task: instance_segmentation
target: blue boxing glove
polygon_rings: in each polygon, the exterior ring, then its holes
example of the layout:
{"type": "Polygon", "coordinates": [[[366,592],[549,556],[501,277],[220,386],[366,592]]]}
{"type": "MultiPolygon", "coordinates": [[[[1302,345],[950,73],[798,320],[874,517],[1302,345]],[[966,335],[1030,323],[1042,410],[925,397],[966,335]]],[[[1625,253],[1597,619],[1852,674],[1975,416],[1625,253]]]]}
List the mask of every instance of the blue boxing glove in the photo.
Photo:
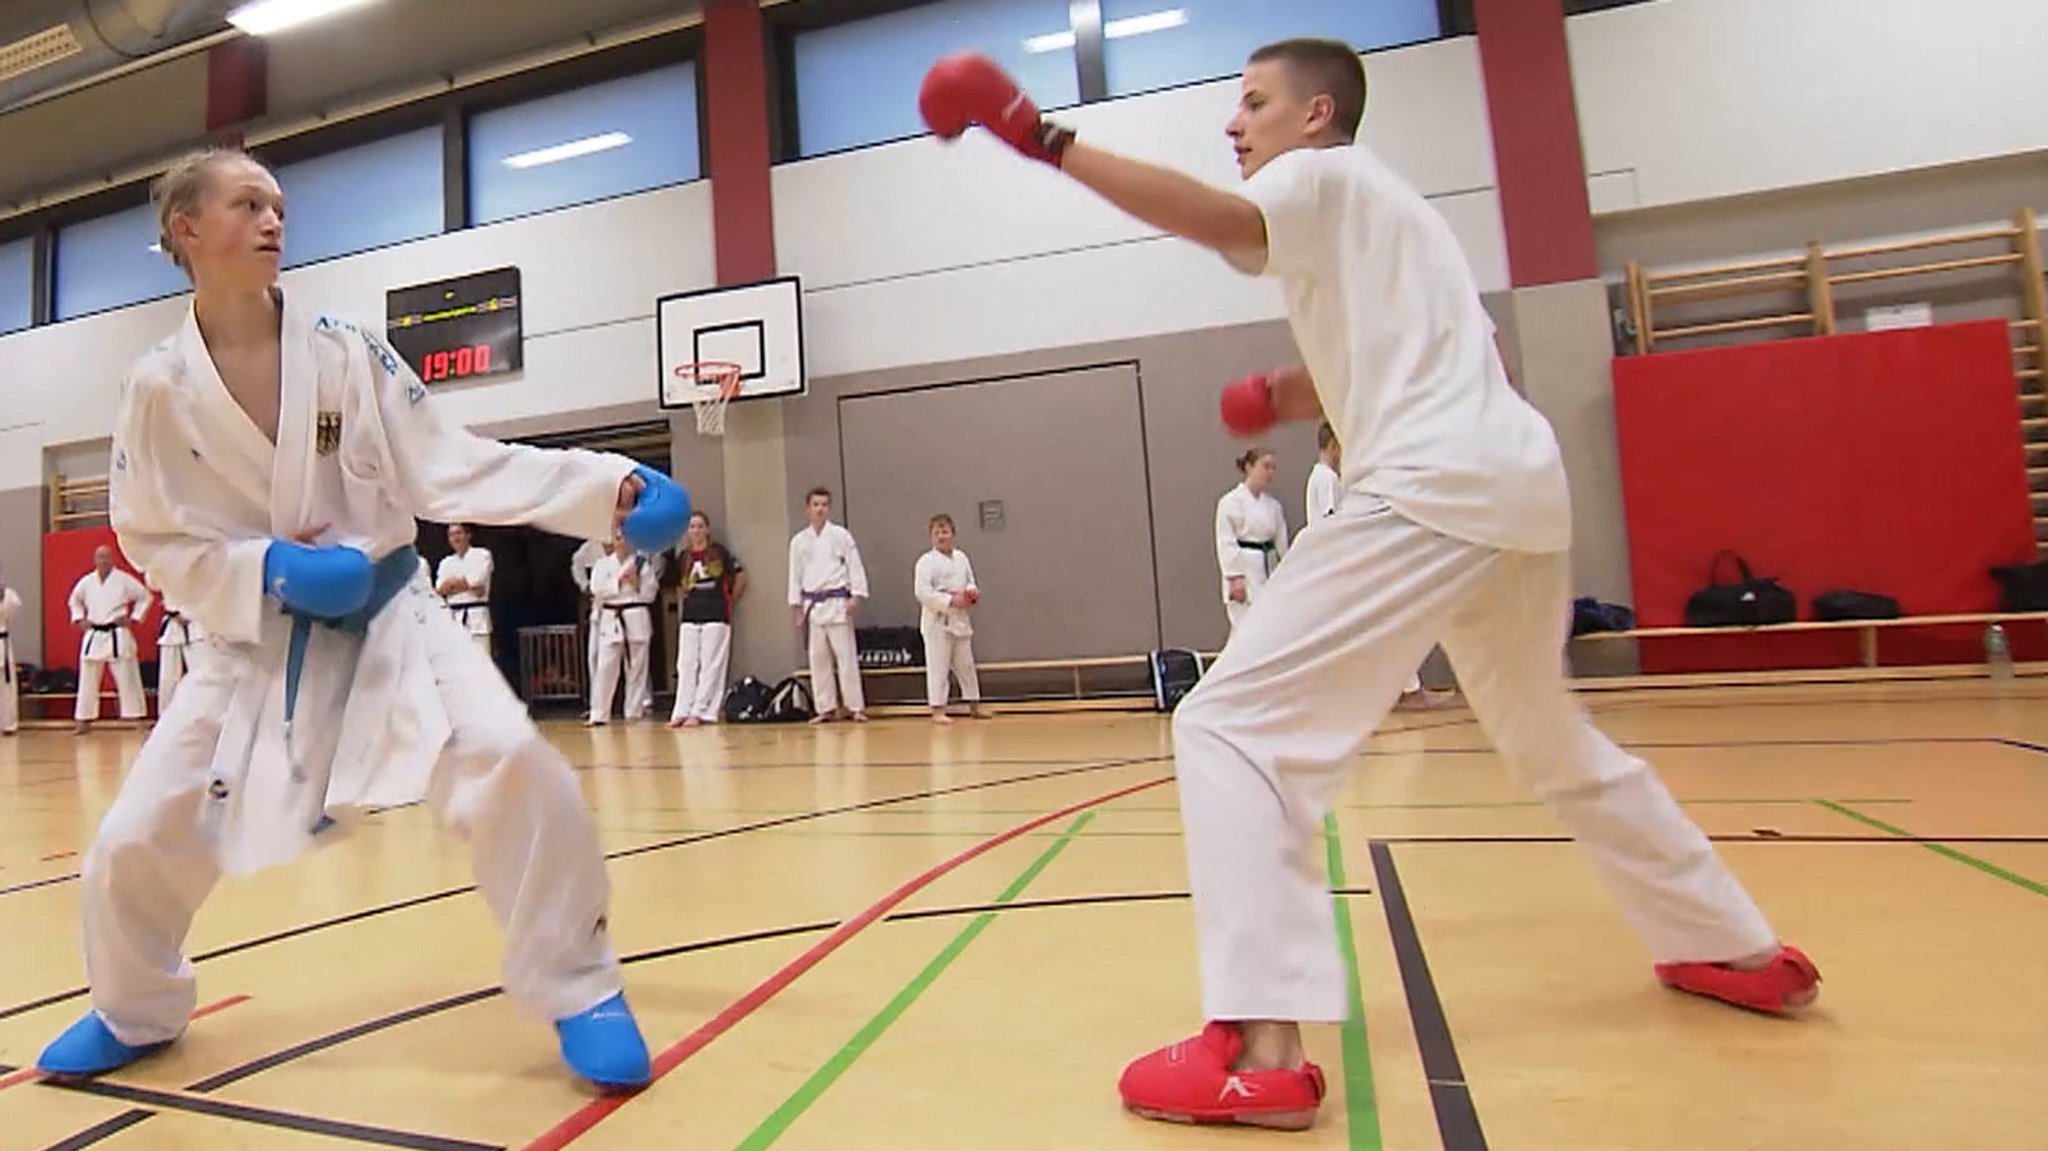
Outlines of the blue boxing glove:
{"type": "Polygon", "coordinates": [[[692,514],[692,505],[687,492],[667,476],[641,465],[635,468],[633,474],[641,479],[644,485],[633,508],[624,519],[621,532],[629,546],[645,555],[666,551],[684,535],[692,514]]]}
{"type": "Polygon", "coordinates": [[[289,610],[318,619],[335,619],[354,613],[367,605],[373,586],[373,567],[367,555],[358,549],[336,546],[313,547],[284,540],[274,540],[267,550],[264,563],[264,584],[266,593],[282,601],[289,610]]]}

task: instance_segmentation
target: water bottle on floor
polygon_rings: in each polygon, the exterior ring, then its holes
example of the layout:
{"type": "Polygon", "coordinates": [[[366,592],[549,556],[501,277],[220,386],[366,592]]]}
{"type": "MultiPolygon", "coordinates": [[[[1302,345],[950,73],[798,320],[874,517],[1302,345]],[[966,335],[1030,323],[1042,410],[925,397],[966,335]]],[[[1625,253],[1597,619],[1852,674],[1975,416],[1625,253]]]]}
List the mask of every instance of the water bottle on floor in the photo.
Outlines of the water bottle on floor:
{"type": "Polygon", "coordinates": [[[2010,680],[2013,676],[2013,666],[2007,636],[2001,625],[1993,623],[1987,630],[1984,643],[1990,676],[1995,680],[2010,680]]]}

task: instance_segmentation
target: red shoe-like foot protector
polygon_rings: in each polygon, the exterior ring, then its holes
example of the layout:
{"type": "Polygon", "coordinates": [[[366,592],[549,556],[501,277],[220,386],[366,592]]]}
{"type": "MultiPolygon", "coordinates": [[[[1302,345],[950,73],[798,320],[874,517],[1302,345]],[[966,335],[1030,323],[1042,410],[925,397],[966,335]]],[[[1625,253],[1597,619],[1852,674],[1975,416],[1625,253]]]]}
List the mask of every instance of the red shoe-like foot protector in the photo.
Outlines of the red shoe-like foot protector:
{"type": "Polygon", "coordinates": [[[1311,1128],[1326,1088],[1321,1070],[1311,1062],[1296,1070],[1231,1070],[1244,1048],[1241,1031],[1236,1024],[1212,1022],[1196,1037],[1158,1050],[1131,1063],[1120,1078],[1119,1089],[1125,1108],[1142,1117],[1191,1124],[1238,1124],[1293,1130],[1311,1128]]]}
{"type": "Polygon", "coordinates": [[[1809,958],[1795,947],[1785,946],[1765,967],[1755,970],[1739,970],[1716,963],[1684,963],[1656,964],[1657,978],[1671,988],[1727,1002],[1754,1011],[1780,1015],[1788,1014],[1813,1002],[1822,976],[1809,958]]]}

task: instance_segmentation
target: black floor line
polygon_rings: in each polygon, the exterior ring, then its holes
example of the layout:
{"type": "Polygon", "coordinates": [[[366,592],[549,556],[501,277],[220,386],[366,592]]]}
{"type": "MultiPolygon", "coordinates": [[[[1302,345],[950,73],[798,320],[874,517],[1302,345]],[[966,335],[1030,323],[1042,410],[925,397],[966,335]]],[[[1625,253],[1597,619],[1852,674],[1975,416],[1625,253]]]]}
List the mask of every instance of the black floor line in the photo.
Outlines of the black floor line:
{"type": "Polygon", "coordinates": [[[1376,883],[1388,926],[1444,1151],[1486,1151],[1487,1145],[1465,1078],[1440,997],[1434,985],[1419,934],[1388,844],[1376,839],[1368,845],[1376,883]]]}
{"type": "MultiPolygon", "coordinates": [[[[976,782],[875,799],[693,834],[607,853],[607,861],[657,852],[750,832],[881,807],[1092,772],[1159,762],[1167,756],[1118,758],[1030,774],[976,782]]],[[[272,933],[190,956],[195,964],[390,913],[474,893],[475,885],[462,885],[272,933]]],[[[88,988],[80,987],[0,1010],[0,1021],[85,995],[88,988]]]]}
{"type": "Polygon", "coordinates": [[[66,875],[51,877],[35,881],[27,882],[4,888],[0,888],[0,897],[11,895],[75,880],[79,878],[79,873],[72,873],[66,875]]]}
{"type": "Polygon", "coordinates": [[[119,1133],[151,1117],[155,1112],[137,1109],[123,1112],[116,1116],[47,1147],[43,1151],[78,1151],[119,1133]]]}
{"type": "MultiPolygon", "coordinates": [[[[504,1151],[503,1145],[479,1143],[293,1113],[219,1100],[211,1100],[103,1081],[45,1084],[56,1089],[141,1104],[159,1111],[177,1111],[297,1131],[366,1144],[423,1151],[504,1151]]],[[[75,1149],[89,1146],[92,1141],[79,1142],[77,1136],[57,1146],[75,1149]]]]}

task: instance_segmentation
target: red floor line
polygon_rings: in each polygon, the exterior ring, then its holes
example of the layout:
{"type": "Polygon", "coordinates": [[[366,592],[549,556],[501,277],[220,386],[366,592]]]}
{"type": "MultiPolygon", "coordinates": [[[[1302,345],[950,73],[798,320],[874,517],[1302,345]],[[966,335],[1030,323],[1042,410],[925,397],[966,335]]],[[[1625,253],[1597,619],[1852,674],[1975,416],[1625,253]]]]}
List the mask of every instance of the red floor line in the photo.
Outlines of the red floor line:
{"type": "MultiPolygon", "coordinates": [[[[225,999],[198,1007],[190,1017],[194,1021],[233,1007],[248,1001],[251,997],[247,995],[236,995],[225,999]]],[[[42,1077],[41,1072],[32,1066],[23,1068],[13,1073],[0,1078],[0,1091],[37,1080],[42,1077]]]]}
{"type": "MultiPolygon", "coordinates": [[[[763,1005],[838,948],[921,889],[979,855],[1037,829],[1080,812],[1172,781],[1169,775],[1115,790],[1033,819],[972,846],[911,879],[838,928],[677,1043],[655,1055],[652,1078],[659,1080],[763,1005]]],[[[523,1147],[520,1151],[559,1151],[630,1101],[633,1095],[607,1095],[596,1098],[523,1147]]]]}
{"type": "Polygon", "coordinates": [[[78,853],[75,851],[64,851],[43,856],[39,861],[45,863],[75,857],[78,853]]]}

